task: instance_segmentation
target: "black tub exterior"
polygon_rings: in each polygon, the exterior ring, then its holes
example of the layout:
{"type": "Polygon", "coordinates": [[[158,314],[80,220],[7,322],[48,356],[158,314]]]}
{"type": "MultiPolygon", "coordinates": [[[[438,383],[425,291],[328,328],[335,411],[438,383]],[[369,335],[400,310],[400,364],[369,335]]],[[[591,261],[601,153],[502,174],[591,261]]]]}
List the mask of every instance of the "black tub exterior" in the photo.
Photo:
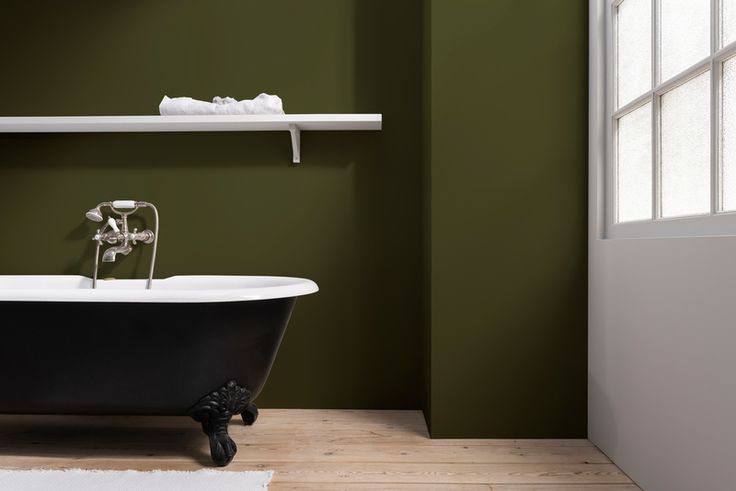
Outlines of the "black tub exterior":
{"type": "MultiPolygon", "coordinates": [[[[212,422],[226,413],[225,430],[231,415],[243,412],[246,421],[255,419],[252,401],[258,396],[269,374],[296,300],[292,297],[267,300],[212,303],[105,303],[83,302],[0,302],[0,317],[4,326],[0,347],[0,413],[31,414],[114,414],[193,415],[192,409],[205,407],[205,421],[197,417],[212,442],[212,434],[222,429],[222,421],[212,422]],[[227,408],[200,401],[221,388],[226,392],[231,380],[248,396],[227,408]]],[[[220,466],[232,460],[235,449],[218,462],[213,447],[213,457],[220,466]]]]}

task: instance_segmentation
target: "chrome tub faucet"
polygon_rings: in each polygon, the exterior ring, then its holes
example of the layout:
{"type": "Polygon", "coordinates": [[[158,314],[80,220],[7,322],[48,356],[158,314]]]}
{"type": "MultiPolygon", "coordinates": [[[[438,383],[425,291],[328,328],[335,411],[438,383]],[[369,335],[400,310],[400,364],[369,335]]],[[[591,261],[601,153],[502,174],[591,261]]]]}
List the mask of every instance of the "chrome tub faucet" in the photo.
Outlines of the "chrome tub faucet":
{"type": "Polygon", "coordinates": [[[97,243],[96,247],[92,287],[96,289],[99,263],[99,255],[100,247],[106,244],[112,245],[105,250],[102,256],[102,262],[115,262],[117,254],[128,255],[139,242],[145,244],[154,244],[146,289],[151,289],[156,256],[159,224],[159,218],[157,208],[152,204],[147,202],[131,200],[118,200],[110,202],[103,202],[91,209],[85,214],[88,219],[97,222],[103,222],[102,208],[108,208],[121,218],[108,217],[104,226],[96,232],[92,239],[97,243]],[[151,208],[155,218],[154,231],[148,229],[138,232],[137,228],[130,231],[128,225],[128,216],[143,207],[151,208]]]}

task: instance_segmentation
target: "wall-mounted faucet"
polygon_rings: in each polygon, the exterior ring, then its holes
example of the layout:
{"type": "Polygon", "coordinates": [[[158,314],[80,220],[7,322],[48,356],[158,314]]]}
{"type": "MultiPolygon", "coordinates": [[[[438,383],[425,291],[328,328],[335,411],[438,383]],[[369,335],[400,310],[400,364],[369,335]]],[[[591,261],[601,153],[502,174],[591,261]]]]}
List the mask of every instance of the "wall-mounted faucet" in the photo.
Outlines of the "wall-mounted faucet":
{"type": "Polygon", "coordinates": [[[103,222],[102,208],[110,208],[112,212],[120,216],[120,218],[109,217],[104,225],[92,238],[97,244],[96,248],[92,288],[96,288],[99,262],[99,255],[100,247],[106,243],[112,245],[102,254],[102,262],[115,262],[117,254],[128,255],[138,242],[149,244],[153,243],[153,250],[146,289],[150,289],[152,285],[159,231],[159,218],[157,208],[152,204],[147,202],[131,200],[117,200],[110,202],[102,202],[85,214],[88,219],[97,222],[103,222]],[[128,226],[128,216],[144,206],[152,209],[155,218],[154,231],[144,230],[140,232],[136,229],[130,232],[128,226]]]}

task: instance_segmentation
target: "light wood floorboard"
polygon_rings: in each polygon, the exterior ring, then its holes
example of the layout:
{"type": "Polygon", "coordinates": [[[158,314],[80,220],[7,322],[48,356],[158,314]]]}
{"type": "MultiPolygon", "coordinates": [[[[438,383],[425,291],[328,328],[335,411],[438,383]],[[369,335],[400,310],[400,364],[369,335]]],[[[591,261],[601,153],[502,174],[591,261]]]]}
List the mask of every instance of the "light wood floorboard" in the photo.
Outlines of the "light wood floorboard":
{"type": "MultiPolygon", "coordinates": [[[[629,491],[640,489],[587,440],[429,439],[422,414],[417,411],[295,410],[266,409],[251,428],[234,419],[229,432],[240,448],[228,471],[270,469],[276,471],[271,490],[336,490],[359,491],[372,489],[404,491],[434,490],[485,491],[629,491]]],[[[0,420],[0,468],[42,468],[151,469],[193,470],[210,466],[207,440],[193,421],[180,417],[27,416],[1,415],[0,420]]]]}

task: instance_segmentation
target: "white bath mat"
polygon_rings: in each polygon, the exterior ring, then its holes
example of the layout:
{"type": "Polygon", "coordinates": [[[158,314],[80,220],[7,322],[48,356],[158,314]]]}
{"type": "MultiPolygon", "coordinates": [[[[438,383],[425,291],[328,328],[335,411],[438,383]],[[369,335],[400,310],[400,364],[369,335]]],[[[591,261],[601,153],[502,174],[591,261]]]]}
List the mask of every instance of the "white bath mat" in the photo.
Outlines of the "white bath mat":
{"type": "Polygon", "coordinates": [[[59,470],[43,470],[0,470],[0,490],[5,491],[176,491],[259,491],[266,490],[273,475],[273,471],[258,471],[236,472],[209,470],[203,470],[190,472],[174,471],[152,471],[148,472],[130,471],[84,470],[79,469],[59,470]]]}

